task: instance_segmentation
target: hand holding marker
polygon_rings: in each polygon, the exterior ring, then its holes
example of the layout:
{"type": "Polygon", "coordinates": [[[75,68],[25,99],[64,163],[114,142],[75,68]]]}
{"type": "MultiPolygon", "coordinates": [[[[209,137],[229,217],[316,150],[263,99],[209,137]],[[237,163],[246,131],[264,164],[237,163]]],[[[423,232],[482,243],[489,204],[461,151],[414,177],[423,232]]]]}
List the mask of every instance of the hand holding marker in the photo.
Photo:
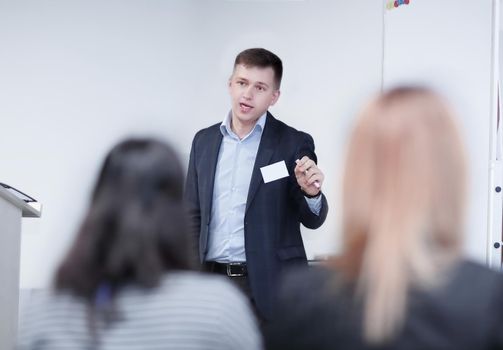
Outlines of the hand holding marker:
{"type": "MultiPolygon", "coordinates": [[[[319,189],[320,188],[320,184],[317,180],[313,183],[315,187],[319,189]]],[[[300,159],[298,159],[294,162],[296,162],[297,165],[300,161],[300,159]]],[[[303,172],[307,175],[308,169],[307,169],[303,172]]]]}

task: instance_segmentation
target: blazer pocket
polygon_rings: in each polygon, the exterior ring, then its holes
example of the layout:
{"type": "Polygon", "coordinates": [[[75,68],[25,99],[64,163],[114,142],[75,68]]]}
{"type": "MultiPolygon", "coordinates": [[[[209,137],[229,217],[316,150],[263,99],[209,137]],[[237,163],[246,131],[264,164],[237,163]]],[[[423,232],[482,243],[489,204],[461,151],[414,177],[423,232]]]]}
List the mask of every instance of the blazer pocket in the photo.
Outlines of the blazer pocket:
{"type": "Polygon", "coordinates": [[[304,249],[302,246],[292,246],[290,247],[278,248],[277,253],[278,257],[282,260],[288,260],[292,259],[301,258],[305,259],[306,257],[304,249]]]}

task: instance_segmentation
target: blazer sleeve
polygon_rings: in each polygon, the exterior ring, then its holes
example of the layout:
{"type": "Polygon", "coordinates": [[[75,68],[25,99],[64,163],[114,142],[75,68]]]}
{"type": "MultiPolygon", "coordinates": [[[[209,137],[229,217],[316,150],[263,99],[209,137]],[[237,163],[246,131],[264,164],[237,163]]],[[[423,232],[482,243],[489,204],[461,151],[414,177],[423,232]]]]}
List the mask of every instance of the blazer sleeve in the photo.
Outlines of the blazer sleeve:
{"type": "MultiPolygon", "coordinates": [[[[302,191],[295,178],[294,172],[292,169],[293,184],[291,191],[291,195],[297,203],[299,212],[299,220],[304,226],[310,229],[317,229],[323,224],[326,219],[328,212],[328,203],[324,194],[322,192],[322,204],[319,215],[314,214],[309,207],[302,191]]],[[[305,156],[307,156],[317,164],[317,157],[315,153],[315,147],[313,138],[308,133],[301,133],[302,137],[297,150],[296,159],[300,159],[305,156]]]]}

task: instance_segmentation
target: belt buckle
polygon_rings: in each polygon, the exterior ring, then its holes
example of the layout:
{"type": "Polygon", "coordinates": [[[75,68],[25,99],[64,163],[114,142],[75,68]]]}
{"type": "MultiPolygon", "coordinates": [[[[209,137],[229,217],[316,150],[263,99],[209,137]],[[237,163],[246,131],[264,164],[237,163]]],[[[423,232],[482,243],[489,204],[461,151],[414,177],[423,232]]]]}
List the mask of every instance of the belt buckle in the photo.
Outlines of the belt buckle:
{"type": "Polygon", "coordinates": [[[241,263],[234,263],[230,262],[232,263],[228,263],[226,267],[227,276],[232,277],[240,277],[244,276],[244,273],[232,273],[232,266],[241,266],[241,263]]]}

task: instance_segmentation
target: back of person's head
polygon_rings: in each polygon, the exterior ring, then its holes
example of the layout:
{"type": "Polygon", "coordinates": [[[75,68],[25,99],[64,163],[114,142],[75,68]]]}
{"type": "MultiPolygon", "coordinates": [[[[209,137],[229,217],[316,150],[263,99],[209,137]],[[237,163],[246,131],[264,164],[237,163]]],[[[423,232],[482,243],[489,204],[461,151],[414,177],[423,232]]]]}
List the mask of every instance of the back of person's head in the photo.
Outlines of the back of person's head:
{"type": "Polygon", "coordinates": [[[282,61],[278,56],[271,52],[265,49],[261,48],[251,48],[243,51],[238,54],[235,59],[234,68],[238,65],[243,65],[246,67],[251,68],[255,67],[262,68],[272,68],[274,73],[275,85],[275,89],[279,90],[281,83],[283,71],[282,61]]]}
{"type": "Polygon", "coordinates": [[[437,285],[441,276],[459,257],[461,242],[465,200],[465,180],[466,174],[464,152],[457,129],[450,112],[440,97],[427,89],[402,87],[394,89],[383,94],[367,106],[358,120],[350,142],[344,175],[343,212],[344,251],[340,268],[350,280],[354,280],[363,299],[364,311],[364,338],[371,343],[378,343],[391,339],[396,333],[404,320],[408,291],[411,286],[427,288],[437,285]]]}
{"type": "Polygon", "coordinates": [[[108,154],[102,167],[93,192],[90,206],[71,249],[57,272],[55,283],[58,289],[66,290],[90,300],[94,298],[99,287],[105,284],[114,291],[118,291],[123,285],[130,284],[148,288],[155,287],[164,273],[169,270],[188,269],[193,266],[194,258],[182,196],[184,178],[182,167],[174,151],[167,144],[151,139],[129,139],[118,144],[108,154]]]}

